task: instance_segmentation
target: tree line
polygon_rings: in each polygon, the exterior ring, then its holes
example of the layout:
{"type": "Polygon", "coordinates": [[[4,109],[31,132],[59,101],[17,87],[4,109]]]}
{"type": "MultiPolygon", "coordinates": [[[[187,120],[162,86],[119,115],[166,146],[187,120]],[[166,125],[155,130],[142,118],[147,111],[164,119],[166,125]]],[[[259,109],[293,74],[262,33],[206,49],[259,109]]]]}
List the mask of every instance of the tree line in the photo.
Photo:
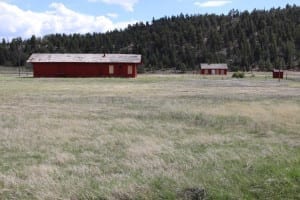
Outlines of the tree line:
{"type": "Polygon", "coordinates": [[[267,71],[275,68],[300,70],[300,7],[295,5],[288,5],[284,8],[273,8],[269,10],[253,10],[253,12],[232,10],[226,15],[207,14],[203,15],[187,15],[181,14],[177,16],[165,17],[158,19],[154,19],[150,22],[142,22],[130,25],[125,30],[116,30],[103,33],[71,34],[52,34],[41,37],[33,36],[29,39],[15,38],[10,41],[3,39],[0,44],[0,65],[13,66],[25,65],[28,57],[33,53],[132,53],[143,54],[143,64],[140,68],[141,71],[162,70],[176,70],[182,72],[199,69],[201,63],[228,63],[230,70],[240,70],[244,71],[255,70],[267,71]]]}

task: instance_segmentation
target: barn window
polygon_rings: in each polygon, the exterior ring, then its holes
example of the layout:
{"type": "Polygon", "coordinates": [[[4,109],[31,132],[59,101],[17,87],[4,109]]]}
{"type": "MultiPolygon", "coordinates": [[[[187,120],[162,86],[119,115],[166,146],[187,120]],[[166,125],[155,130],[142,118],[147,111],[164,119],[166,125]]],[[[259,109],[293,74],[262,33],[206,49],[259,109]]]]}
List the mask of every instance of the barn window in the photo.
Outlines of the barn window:
{"type": "Polygon", "coordinates": [[[133,72],[133,70],[132,65],[129,65],[128,68],[128,73],[130,76],[133,72]]]}
{"type": "Polygon", "coordinates": [[[109,65],[109,74],[114,74],[114,65],[109,65]]]}

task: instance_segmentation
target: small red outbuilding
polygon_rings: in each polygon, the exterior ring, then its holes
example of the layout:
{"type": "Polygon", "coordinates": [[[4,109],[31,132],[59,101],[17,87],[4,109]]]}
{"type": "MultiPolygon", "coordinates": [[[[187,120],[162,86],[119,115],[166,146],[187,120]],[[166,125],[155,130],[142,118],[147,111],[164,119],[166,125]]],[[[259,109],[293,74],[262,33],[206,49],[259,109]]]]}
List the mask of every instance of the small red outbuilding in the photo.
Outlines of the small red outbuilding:
{"type": "Polygon", "coordinates": [[[273,78],[282,79],[283,79],[284,75],[284,71],[283,70],[279,70],[275,69],[273,71],[273,78]]]}
{"type": "Polygon", "coordinates": [[[122,77],[133,78],[137,76],[137,67],[141,62],[141,55],[133,54],[32,54],[26,62],[33,64],[33,71],[34,77],[122,77]]]}
{"type": "Polygon", "coordinates": [[[210,64],[204,63],[202,64],[201,65],[201,69],[200,73],[203,75],[227,75],[228,68],[227,64],[210,64]]]}

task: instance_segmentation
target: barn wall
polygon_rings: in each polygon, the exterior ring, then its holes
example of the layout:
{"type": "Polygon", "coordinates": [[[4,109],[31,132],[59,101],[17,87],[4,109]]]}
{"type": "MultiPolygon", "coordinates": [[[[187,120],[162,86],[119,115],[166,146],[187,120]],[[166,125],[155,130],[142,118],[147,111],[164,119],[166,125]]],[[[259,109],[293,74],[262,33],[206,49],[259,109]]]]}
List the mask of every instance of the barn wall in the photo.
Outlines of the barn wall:
{"type": "Polygon", "coordinates": [[[131,64],[126,63],[122,64],[118,64],[110,63],[112,64],[91,63],[33,63],[34,77],[131,77],[133,78],[137,76],[137,64],[131,64]],[[114,74],[109,74],[109,65],[114,65],[114,74]],[[128,74],[128,66],[131,65],[132,67],[132,74],[128,74]]]}
{"type": "Polygon", "coordinates": [[[206,69],[201,69],[201,72],[199,72],[203,75],[212,75],[213,70],[215,71],[215,74],[213,75],[227,75],[227,69],[206,69]]]}

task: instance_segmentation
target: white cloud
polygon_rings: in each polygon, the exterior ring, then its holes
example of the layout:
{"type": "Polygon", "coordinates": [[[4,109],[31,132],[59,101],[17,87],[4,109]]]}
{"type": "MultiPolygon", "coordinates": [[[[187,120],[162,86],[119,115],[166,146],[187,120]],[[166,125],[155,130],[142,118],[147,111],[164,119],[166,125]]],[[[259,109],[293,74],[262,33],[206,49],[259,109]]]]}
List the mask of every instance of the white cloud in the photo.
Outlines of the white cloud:
{"type": "Polygon", "coordinates": [[[26,11],[19,8],[17,6],[0,1],[0,25],[0,38],[24,37],[28,38],[32,35],[41,36],[48,34],[55,33],[64,33],[68,34],[73,33],[101,32],[105,32],[109,30],[124,28],[129,24],[135,23],[136,21],[113,23],[108,17],[104,16],[94,16],[82,14],[69,9],[61,3],[52,3],[50,6],[50,10],[45,12],[38,12],[26,11]]]}
{"type": "Polygon", "coordinates": [[[223,6],[232,2],[233,1],[221,0],[210,0],[212,1],[201,2],[197,2],[193,3],[197,6],[202,7],[219,7],[223,6]]]}
{"type": "Polygon", "coordinates": [[[118,14],[116,13],[107,13],[106,15],[111,18],[115,19],[118,18],[118,14]]]}
{"type": "Polygon", "coordinates": [[[134,11],[134,5],[138,3],[140,1],[138,0],[87,0],[90,2],[103,2],[107,4],[110,4],[122,6],[125,10],[132,12],[134,11]]]}

